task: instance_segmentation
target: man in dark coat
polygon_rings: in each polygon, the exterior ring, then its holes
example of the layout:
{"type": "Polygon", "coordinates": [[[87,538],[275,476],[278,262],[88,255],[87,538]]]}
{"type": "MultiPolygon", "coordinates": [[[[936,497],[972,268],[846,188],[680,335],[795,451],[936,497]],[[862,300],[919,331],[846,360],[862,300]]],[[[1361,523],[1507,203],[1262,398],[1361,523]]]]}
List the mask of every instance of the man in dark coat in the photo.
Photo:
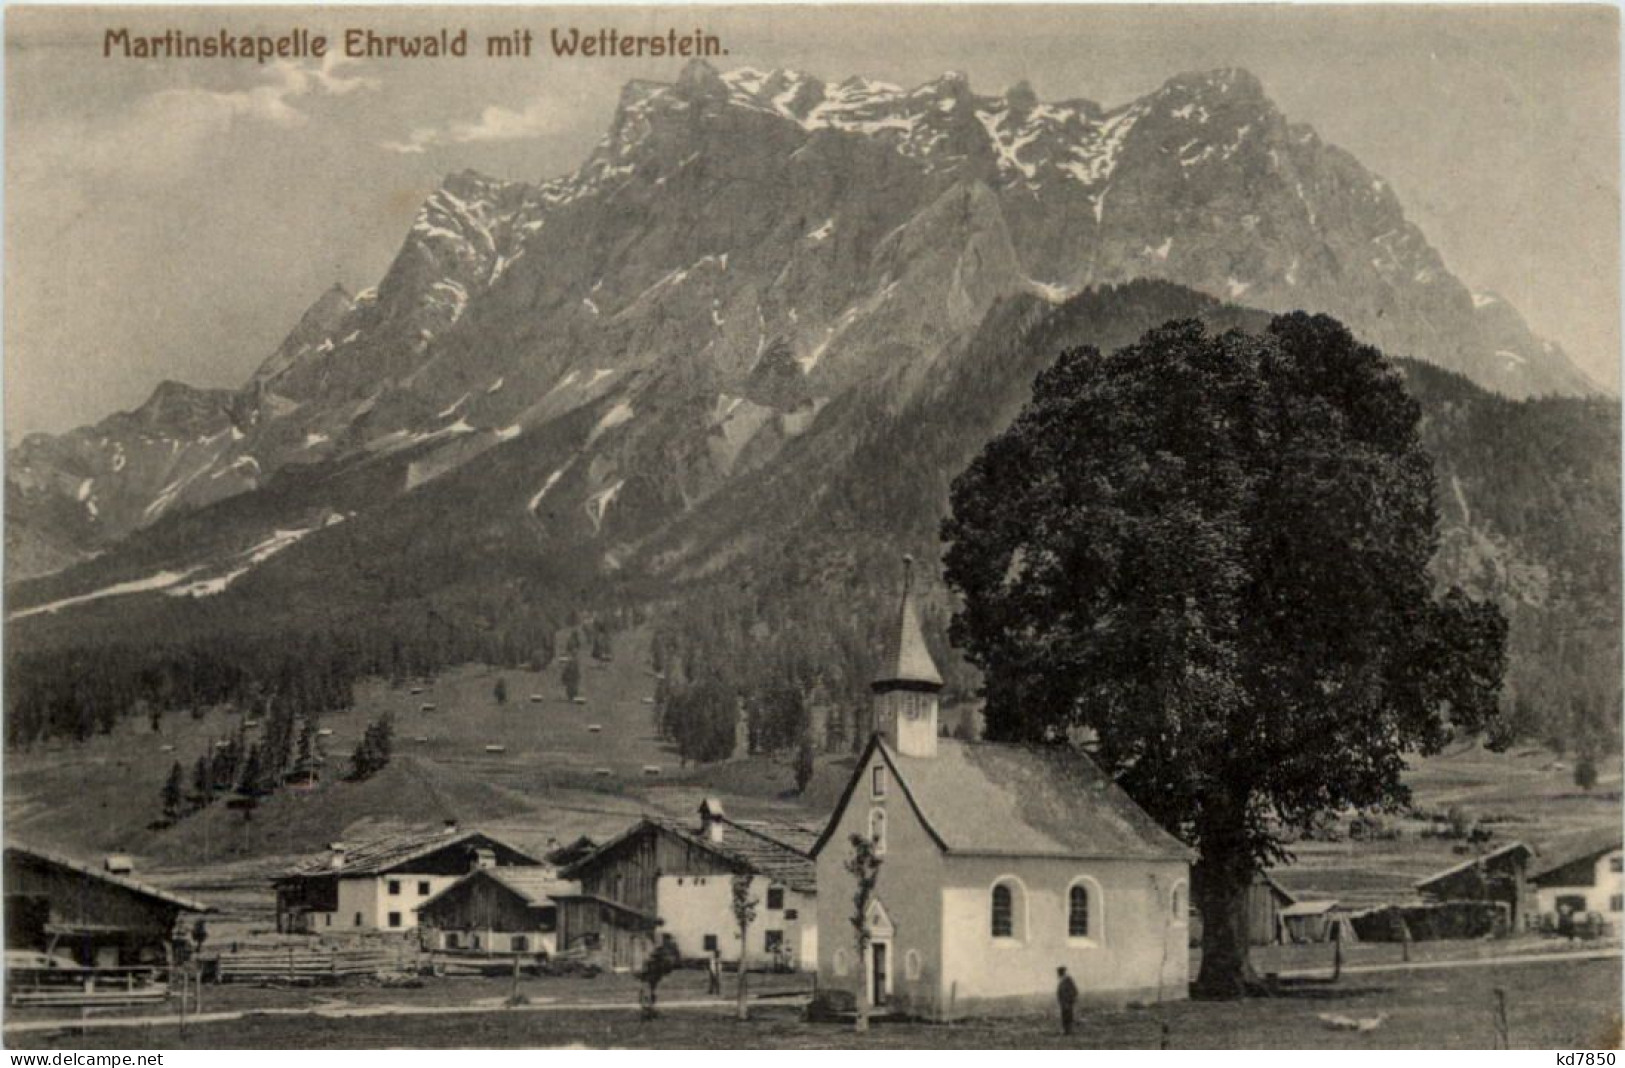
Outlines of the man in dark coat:
{"type": "Polygon", "coordinates": [[[1070,1035],[1073,1031],[1075,1006],[1078,999],[1078,989],[1064,966],[1057,968],[1058,982],[1056,993],[1060,1011],[1063,1034],[1070,1035]]]}

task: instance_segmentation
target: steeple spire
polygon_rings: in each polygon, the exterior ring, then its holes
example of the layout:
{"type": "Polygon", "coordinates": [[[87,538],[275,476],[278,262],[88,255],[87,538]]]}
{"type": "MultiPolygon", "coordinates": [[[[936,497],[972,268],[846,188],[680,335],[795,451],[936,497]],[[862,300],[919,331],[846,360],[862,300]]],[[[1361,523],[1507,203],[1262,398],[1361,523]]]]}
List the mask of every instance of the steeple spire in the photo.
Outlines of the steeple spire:
{"type": "Polygon", "coordinates": [[[903,592],[894,625],[887,632],[879,669],[873,682],[875,730],[904,756],[931,757],[936,755],[938,695],[943,686],[943,681],[925,642],[913,592],[912,557],[905,555],[903,592]]]}
{"type": "Polygon", "coordinates": [[[872,688],[876,693],[888,687],[941,690],[943,681],[925,642],[913,592],[913,557],[906,554],[903,558],[904,572],[903,592],[895,624],[887,633],[883,658],[872,688]]]}

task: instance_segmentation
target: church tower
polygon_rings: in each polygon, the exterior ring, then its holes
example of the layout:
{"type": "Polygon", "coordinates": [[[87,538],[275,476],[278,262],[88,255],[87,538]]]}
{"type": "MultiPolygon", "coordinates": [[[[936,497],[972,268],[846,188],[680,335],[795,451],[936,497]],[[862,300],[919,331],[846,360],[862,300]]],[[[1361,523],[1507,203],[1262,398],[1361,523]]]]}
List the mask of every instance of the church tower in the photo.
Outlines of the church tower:
{"type": "Polygon", "coordinates": [[[933,758],[937,751],[939,696],[943,681],[925,643],[912,589],[912,557],[905,556],[903,593],[895,622],[886,633],[886,645],[878,674],[872,683],[874,728],[903,757],[933,758]]]}

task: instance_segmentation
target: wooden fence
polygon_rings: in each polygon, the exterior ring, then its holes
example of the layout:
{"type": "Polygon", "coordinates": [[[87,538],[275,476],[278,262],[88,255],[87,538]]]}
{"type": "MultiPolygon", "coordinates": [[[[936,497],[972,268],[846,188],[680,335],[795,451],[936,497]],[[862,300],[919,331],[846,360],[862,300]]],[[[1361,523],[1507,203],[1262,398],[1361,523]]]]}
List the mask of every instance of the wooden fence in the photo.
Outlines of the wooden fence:
{"type": "Polygon", "coordinates": [[[426,961],[418,946],[404,943],[336,947],[316,945],[252,946],[220,951],[206,958],[218,982],[256,982],[279,981],[311,983],[396,972],[417,972],[426,961]]]}

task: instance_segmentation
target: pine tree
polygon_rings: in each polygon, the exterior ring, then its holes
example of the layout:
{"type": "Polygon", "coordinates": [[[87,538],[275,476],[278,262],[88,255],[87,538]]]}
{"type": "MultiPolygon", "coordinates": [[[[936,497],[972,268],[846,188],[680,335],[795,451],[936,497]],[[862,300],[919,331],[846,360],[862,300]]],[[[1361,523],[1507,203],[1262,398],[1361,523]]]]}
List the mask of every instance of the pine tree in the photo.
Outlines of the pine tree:
{"type": "Polygon", "coordinates": [[[177,760],[172,766],[162,791],[162,808],[165,819],[172,822],[180,817],[184,801],[184,773],[181,765],[177,760]]]}
{"type": "Polygon", "coordinates": [[[201,808],[206,806],[213,800],[212,772],[208,758],[200,755],[194,765],[192,781],[192,794],[191,799],[195,808],[201,808]]]}

